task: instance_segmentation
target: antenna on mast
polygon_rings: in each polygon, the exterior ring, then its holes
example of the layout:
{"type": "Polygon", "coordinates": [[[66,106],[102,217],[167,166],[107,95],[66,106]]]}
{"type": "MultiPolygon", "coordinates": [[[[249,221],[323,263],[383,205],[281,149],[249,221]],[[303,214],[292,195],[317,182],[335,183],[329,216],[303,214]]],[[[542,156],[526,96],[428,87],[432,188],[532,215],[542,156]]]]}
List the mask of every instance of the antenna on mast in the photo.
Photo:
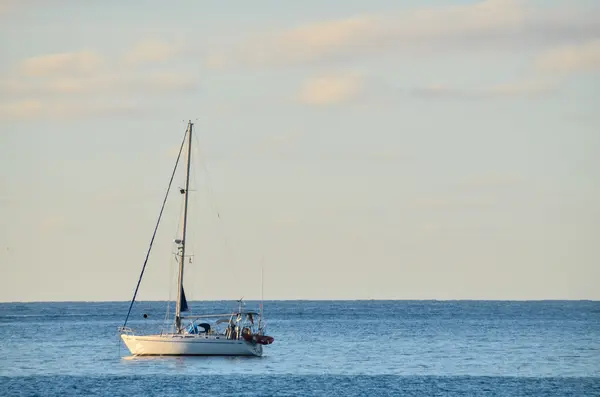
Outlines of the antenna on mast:
{"type": "Polygon", "coordinates": [[[263,315],[263,311],[264,293],[264,255],[262,256],[261,265],[261,300],[260,307],[259,326],[258,324],[259,330],[261,327],[262,319],[263,315]]]}

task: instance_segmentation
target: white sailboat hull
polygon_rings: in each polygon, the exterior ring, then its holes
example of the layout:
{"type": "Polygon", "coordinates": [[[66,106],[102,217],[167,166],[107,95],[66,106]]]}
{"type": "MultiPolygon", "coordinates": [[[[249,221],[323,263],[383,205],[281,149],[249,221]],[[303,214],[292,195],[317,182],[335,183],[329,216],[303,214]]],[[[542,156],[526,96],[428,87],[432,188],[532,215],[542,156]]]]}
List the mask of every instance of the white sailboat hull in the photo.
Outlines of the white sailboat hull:
{"type": "Polygon", "coordinates": [[[225,339],[225,337],[185,335],[141,335],[121,334],[121,337],[131,354],[138,356],[159,355],[170,355],[174,356],[193,355],[239,356],[262,356],[263,350],[262,345],[250,343],[243,340],[237,340],[225,339]]]}

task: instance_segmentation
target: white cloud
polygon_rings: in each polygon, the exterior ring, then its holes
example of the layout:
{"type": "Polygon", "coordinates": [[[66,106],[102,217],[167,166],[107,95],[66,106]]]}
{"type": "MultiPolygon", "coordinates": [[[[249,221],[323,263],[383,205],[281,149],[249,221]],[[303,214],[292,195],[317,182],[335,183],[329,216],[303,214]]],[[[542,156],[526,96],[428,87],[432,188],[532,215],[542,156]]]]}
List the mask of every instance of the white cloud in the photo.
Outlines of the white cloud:
{"type": "Polygon", "coordinates": [[[179,54],[184,50],[184,46],[182,42],[171,43],[166,41],[154,39],[148,39],[137,44],[125,57],[125,62],[135,64],[153,62],[165,62],[179,54]]]}
{"type": "Polygon", "coordinates": [[[485,174],[483,175],[479,175],[465,180],[459,183],[458,186],[470,190],[493,189],[514,189],[527,183],[529,181],[522,176],[518,175],[502,174],[485,174]]]}
{"type": "Polygon", "coordinates": [[[91,94],[118,94],[141,95],[192,91],[198,88],[197,80],[191,76],[172,72],[133,74],[111,74],[115,72],[104,72],[93,76],[65,77],[58,77],[33,80],[28,78],[22,79],[0,81],[0,96],[11,97],[23,97],[74,96],[79,96],[91,94]]]}
{"type": "Polygon", "coordinates": [[[363,16],[353,18],[322,22],[293,29],[269,40],[266,40],[265,45],[253,45],[245,55],[250,61],[259,63],[268,62],[280,62],[284,63],[310,61],[326,56],[333,52],[342,51],[354,43],[367,38],[372,34],[377,22],[374,18],[363,16]]]}
{"type": "MultiPolygon", "coordinates": [[[[225,67],[260,67],[306,65],[322,63],[363,61],[370,56],[437,57],[453,54],[466,54],[480,56],[486,52],[495,55],[521,52],[534,58],[536,53],[550,51],[538,62],[547,69],[551,63],[573,71],[596,65],[596,45],[577,47],[576,55],[566,49],[557,52],[553,49],[561,45],[578,45],[583,41],[600,36],[600,7],[591,3],[563,4],[532,0],[485,0],[473,4],[424,7],[385,14],[358,15],[353,17],[313,23],[275,34],[252,38],[240,50],[211,54],[206,61],[206,66],[221,69],[225,67]]],[[[542,97],[556,92],[562,82],[554,74],[538,74],[539,69],[531,69],[514,80],[500,84],[475,87],[456,87],[451,84],[423,86],[414,89],[406,88],[397,91],[417,96],[435,98],[484,99],[525,97],[542,97]]],[[[347,101],[357,97],[365,87],[370,95],[378,89],[345,77],[320,78],[304,83],[299,96],[301,102],[319,105],[347,101]]],[[[391,89],[387,87],[385,94],[389,96],[391,89]]],[[[384,93],[376,91],[375,96],[384,93]]]]}
{"type": "Polygon", "coordinates": [[[0,119],[20,119],[49,118],[62,119],[107,115],[127,116],[139,114],[145,101],[153,95],[178,94],[195,91],[198,87],[198,79],[189,73],[171,68],[164,67],[160,70],[144,68],[143,61],[166,60],[169,55],[167,48],[147,43],[134,48],[131,68],[123,68],[122,59],[115,57],[104,57],[93,51],[79,51],[40,55],[26,59],[16,65],[12,74],[0,80],[0,119]]]}
{"type": "Polygon", "coordinates": [[[143,108],[134,102],[121,101],[114,103],[59,101],[24,100],[14,102],[0,103],[0,119],[11,120],[31,120],[40,119],[69,120],[93,117],[136,117],[148,113],[152,110],[143,108]]]}
{"type": "Polygon", "coordinates": [[[600,37],[588,41],[568,44],[555,47],[535,55],[525,74],[514,81],[493,86],[466,89],[445,85],[432,85],[413,89],[411,93],[415,96],[431,98],[454,98],[469,99],[527,97],[537,97],[555,93],[574,74],[585,72],[600,72],[600,37]]]}
{"type": "Polygon", "coordinates": [[[413,201],[413,206],[415,209],[428,210],[450,210],[454,211],[459,208],[464,209],[473,209],[488,208],[495,205],[497,201],[493,196],[477,196],[473,195],[463,196],[437,195],[439,196],[421,197],[413,201]]]}
{"type": "Polygon", "coordinates": [[[91,73],[97,71],[102,63],[101,57],[93,51],[81,51],[79,52],[72,52],[42,55],[29,58],[24,60],[19,67],[21,73],[27,76],[47,76],[66,75],[91,73]]]}
{"type": "Polygon", "coordinates": [[[0,119],[10,119],[14,120],[43,118],[62,119],[110,115],[120,117],[136,116],[145,113],[143,106],[147,97],[155,95],[176,94],[191,92],[199,88],[195,78],[181,74],[164,72],[162,73],[149,73],[138,75],[125,74],[121,75],[103,74],[79,77],[49,77],[31,80],[30,78],[0,82],[0,119]]]}
{"type": "Polygon", "coordinates": [[[519,79],[505,83],[485,86],[477,86],[468,88],[444,84],[434,84],[412,87],[395,86],[384,82],[373,76],[364,76],[356,74],[341,73],[309,79],[300,88],[298,99],[301,103],[317,106],[346,103],[367,104],[379,106],[405,100],[408,97],[417,98],[446,100],[473,100],[510,99],[522,97],[532,98],[546,97],[555,93],[560,88],[559,81],[553,78],[540,77],[519,79]]]}
{"type": "Polygon", "coordinates": [[[0,15],[6,14],[15,8],[16,1],[12,0],[0,0],[0,15]]]}
{"type": "Polygon", "coordinates": [[[66,225],[66,220],[64,216],[60,215],[47,215],[40,220],[38,226],[38,231],[43,234],[50,234],[55,233],[61,229],[64,229],[66,225]]]}
{"type": "Polygon", "coordinates": [[[73,0],[0,0],[0,18],[4,19],[8,17],[13,18],[17,17],[21,14],[26,14],[31,11],[43,13],[48,8],[64,9],[72,6],[73,0]]]}
{"type": "Polygon", "coordinates": [[[307,104],[320,106],[346,102],[356,98],[360,93],[362,86],[362,80],[359,75],[351,74],[343,74],[334,76],[328,76],[311,79],[305,82],[301,89],[298,97],[301,102],[307,104]]]}
{"type": "Polygon", "coordinates": [[[530,97],[545,96],[555,92],[557,88],[557,83],[551,80],[531,79],[525,79],[512,82],[485,87],[471,88],[462,88],[444,85],[431,85],[410,90],[411,95],[417,97],[447,99],[471,99],[476,100],[481,99],[508,98],[529,96],[530,97]]]}
{"type": "Polygon", "coordinates": [[[35,100],[23,100],[25,101],[11,102],[0,105],[0,118],[11,119],[24,119],[32,116],[33,114],[34,117],[42,112],[44,108],[43,104],[39,101],[35,100]]]}
{"type": "Polygon", "coordinates": [[[540,55],[536,62],[536,67],[540,72],[553,73],[571,73],[583,71],[600,71],[600,37],[592,40],[581,43],[561,46],[546,52],[540,55]]]}
{"type": "Polygon", "coordinates": [[[8,15],[21,8],[25,5],[31,3],[32,0],[0,0],[0,16],[3,16],[8,15]]]}
{"type": "Polygon", "coordinates": [[[220,59],[219,66],[282,65],[344,59],[363,59],[365,55],[374,54],[405,55],[439,55],[445,52],[474,52],[540,48],[548,47],[560,42],[585,39],[600,36],[600,14],[596,8],[588,9],[583,6],[555,6],[529,0],[486,0],[474,4],[421,8],[384,15],[361,15],[344,19],[317,22],[273,35],[255,38],[247,42],[241,50],[210,55],[210,59],[220,59]]]}

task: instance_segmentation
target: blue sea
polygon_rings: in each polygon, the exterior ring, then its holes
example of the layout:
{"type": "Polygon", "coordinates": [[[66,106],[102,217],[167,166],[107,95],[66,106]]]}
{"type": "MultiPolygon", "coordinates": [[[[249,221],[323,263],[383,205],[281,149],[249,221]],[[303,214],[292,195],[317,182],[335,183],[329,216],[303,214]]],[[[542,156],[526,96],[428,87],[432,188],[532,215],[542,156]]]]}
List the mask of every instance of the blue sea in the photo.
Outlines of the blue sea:
{"type": "MultiPolygon", "coordinates": [[[[274,345],[266,346],[264,357],[165,357],[133,358],[119,340],[116,327],[122,325],[129,302],[0,303],[0,396],[213,396],[595,396],[600,396],[600,302],[582,301],[550,301],[528,302],[498,301],[266,301],[264,305],[269,334],[275,337],[274,345]]],[[[135,305],[128,325],[140,331],[158,331],[164,323],[167,302],[140,302],[135,305]]],[[[228,311],[235,307],[235,302],[192,302],[190,306],[197,312],[228,311]]],[[[246,302],[246,309],[258,308],[258,302],[246,302]]]]}

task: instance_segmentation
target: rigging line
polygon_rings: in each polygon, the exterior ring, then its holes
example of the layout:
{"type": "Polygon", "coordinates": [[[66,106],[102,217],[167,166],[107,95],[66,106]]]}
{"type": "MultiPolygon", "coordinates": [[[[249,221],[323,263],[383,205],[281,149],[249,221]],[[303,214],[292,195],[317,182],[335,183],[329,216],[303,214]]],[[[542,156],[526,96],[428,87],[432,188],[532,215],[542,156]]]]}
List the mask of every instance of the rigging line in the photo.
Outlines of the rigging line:
{"type": "MultiPolygon", "coordinates": [[[[196,266],[196,248],[202,251],[202,246],[197,246],[196,243],[200,238],[195,238],[202,235],[201,228],[196,225],[196,228],[192,228],[191,233],[193,237],[191,244],[192,250],[194,253],[190,259],[194,258],[192,263],[195,265],[190,268],[194,275],[199,268],[196,266]]],[[[193,186],[196,191],[199,187],[199,183],[197,181],[196,157],[200,157],[199,148],[198,134],[194,135],[196,146],[194,149],[194,155],[191,160],[192,166],[190,172],[193,186]]],[[[200,195],[194,193],[194,203],[197,207],[199,212],[202,207],[201,204],[200,195]]],[[[205,278],[201,277],[199,286],[202,291],[208,286],[205,284],[205,278]]],[[[196,277],[191,277],[192,283],[190,286],[193,295],[196,277]]],[[[198,264],[202,263],[201,259],[198,259],[198,264]]],[[[192,300],[194,299],[192,295],[192,300]]]]}
{"type": "Polygon", "coordinates": [[[149,247],[143,265],[142,270],[137,283],[132,300],[130,304],[129,308],[123,327],[125,327],[127,323],[129,317],[144,273],[149,257],[152,247],[162,216],[170,190],[177,168],[185,142],[188,132],[188,127],[186,130],[177,158],[168,186],[162,205],[156,225],[150,242],[149,247]]]}
{"type": "Polygon", "coordinates": [[[164,328],[170,316],[170,308],[172,296],[172,286],[171,288],[174,272],[174,267],[172,263],[172,259],[170,256],[169,261],[169,275],[168,279],[169,283],[169,289],[168,298],[166,302],[166,308],[165,317],[164,317],[162,326],[164,330],[164,328]]]}
{"type": "Polygon", "coordinates": [[[227,237],[227,233],[225,229],[225,224],[223,220],[217,207],[215,198],[210,187],[210,178],[208,170],[204,157],[200,151],[200,146],[197,135],[195,135],[198,153],[198,157],[203,168],[205,173],[205,182],[204,186],[207,194],[208,199],[213,210],[216,214],[218,219],[218,223],[220,228],[221,236],[223,238],[226,251],[230,258],[230,266],[229,270],[233,273],[236,262],[236,258],[232,248],[227,237]]]}

